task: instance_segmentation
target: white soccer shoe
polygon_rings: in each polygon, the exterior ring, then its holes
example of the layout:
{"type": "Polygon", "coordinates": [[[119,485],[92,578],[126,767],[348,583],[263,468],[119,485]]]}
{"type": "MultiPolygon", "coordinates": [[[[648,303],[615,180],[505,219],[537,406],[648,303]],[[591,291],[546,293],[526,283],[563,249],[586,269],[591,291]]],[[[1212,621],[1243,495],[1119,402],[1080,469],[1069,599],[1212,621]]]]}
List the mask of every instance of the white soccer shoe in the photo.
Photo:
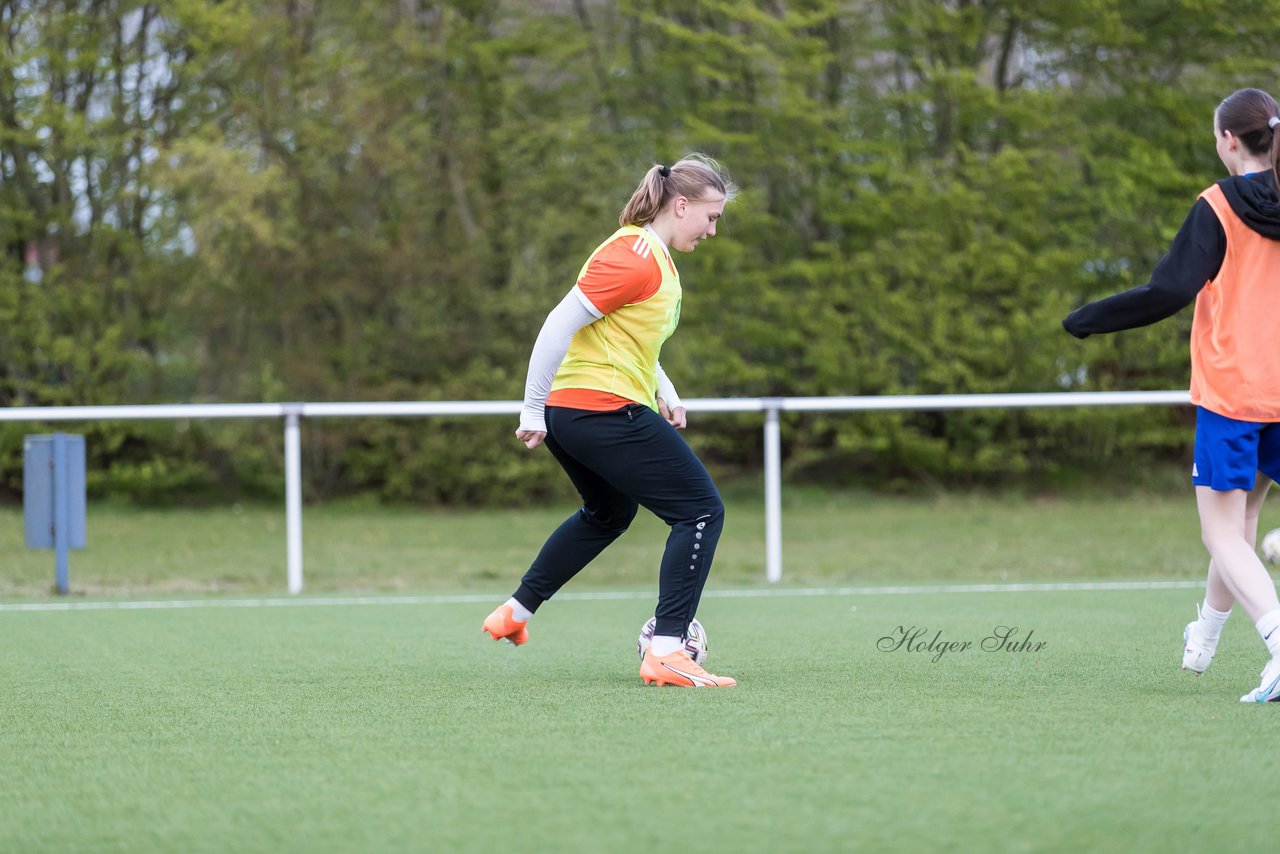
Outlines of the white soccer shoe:
{"type": "Polygon", "coordinates": [[[1188,624],[1184,630],[1184,652],[1182,662],[1182,669],[1190,671],[1199,676],[1209,667],[1215,654],[1219,638],[1208,639],[1202,636],[1199,629],[1199,617],[1200,607],[1197,603],[1197,619],[1188,624]]]}
{"type": "Polygon", "coordinates": [[[1271,659],[1261,672],[1261,679],[1260,686],[1239,699],[1242,702],[1262,703],[1280,701],[1280,656],[1271,659]]]}

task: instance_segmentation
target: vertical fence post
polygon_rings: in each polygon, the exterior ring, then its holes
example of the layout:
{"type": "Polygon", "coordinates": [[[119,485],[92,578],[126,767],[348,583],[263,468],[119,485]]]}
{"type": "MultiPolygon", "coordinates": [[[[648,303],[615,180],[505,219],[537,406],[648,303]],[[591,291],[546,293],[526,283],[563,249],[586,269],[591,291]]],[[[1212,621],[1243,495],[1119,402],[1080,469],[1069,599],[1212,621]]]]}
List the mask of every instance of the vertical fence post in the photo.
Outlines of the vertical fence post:
{"type": "Polygon", "coordinates": [[[782,403],[781,399],[769,398],[762,401],[765,409],[764,442],[766,576],[767,582],[776,583],[782,579],[781,478],[779,413],[782,403]]]}
{"type": "Polygon", "coordinates": [[[68,459],[69,458],[67,434],[56,431],[53,436],[53,476],[54,516],[55,580],[57,591],[62,594],[69,593],[69,567],[68,550],[70,546],[70,483],[68,459]]]}
{"type": "Polygon", "coordinates": [[[300,404],[285,405],[285,437],[286,515],[287,563],[287,577],[288,593],[295,594],[301,592],[303,584],[301,459],[300,440],[300,421],[302,408],[300,404]]]}

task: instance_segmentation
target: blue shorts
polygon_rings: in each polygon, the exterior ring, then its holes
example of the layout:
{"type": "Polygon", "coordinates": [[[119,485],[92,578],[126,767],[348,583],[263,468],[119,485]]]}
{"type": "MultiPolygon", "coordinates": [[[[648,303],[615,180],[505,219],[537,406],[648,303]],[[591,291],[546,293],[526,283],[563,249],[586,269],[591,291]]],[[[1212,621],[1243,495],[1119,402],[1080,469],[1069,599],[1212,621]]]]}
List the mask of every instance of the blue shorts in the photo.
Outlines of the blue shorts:
{"type": "Polygon", "coordinates": [[[1214,491],[1251,490],[1255,484],[1255,474],[1258,470],[1274,481],[1280,480],[1280,423],[1241,421],[1217,414],[1201,407],[1197,407],[1197,415],[1192,478],[1194,486],[1210,486],[1214,491]]]}

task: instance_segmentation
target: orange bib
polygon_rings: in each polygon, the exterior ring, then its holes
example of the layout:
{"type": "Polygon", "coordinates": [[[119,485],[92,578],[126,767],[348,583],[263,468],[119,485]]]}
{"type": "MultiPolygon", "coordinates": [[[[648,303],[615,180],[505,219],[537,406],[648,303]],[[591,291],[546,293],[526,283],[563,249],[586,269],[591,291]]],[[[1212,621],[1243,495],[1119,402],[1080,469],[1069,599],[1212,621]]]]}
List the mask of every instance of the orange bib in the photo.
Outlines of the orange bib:
{"type": "Polygon", "coordinates": [[[1196,298],[1191,337],[1191,402],[1232,419],[1259,422],[1280,422],[1280,241],[1272,240],[1253,231],[1235,214],[1220,187],[1216,184],[1199,195],[1211,205],[1226,233],[1226,255],[1217,276],[1206,284],[1196,298]]]}

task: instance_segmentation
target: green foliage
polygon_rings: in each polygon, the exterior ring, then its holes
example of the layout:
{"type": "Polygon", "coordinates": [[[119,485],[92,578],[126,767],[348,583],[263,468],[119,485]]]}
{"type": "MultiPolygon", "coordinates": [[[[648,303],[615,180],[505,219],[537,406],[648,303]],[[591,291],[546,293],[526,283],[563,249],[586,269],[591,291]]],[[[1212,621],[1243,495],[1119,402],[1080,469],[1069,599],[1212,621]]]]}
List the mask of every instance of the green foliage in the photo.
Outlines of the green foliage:
{"type": "MultiPolygon", "coordinates": [[[[684,396],[964,393],[1184,387],[1189,312],[1151,328],[1075,342],[1057,324],[1072,306],[1145,280],[1197,192],[1221,173],[1208,140],[1212,107],[1232,89],[1276,79],[1271,32],[1234,16],[1225,1],[1181,3],[1034,0],[748,3],[719,0],[558,4],[481,0],[341,4],[0,0],[6,30],[0,74],[0,405],[285,400],[515,399],[521,394],[528,351],[546,312],[561,297],[648,165],[699,149],[722,159],[742,189],[714,242],[679,260],[687,292],[681,328],[662,358],[684,396]]],[[[1134,465],[1181,457],[1189,440],[1182,412],[1079,411],[813,416],[788,420],[786,448],[796,475],[830,470],[889,486],[923,478],[969,483],[1053,475],[1064,467],[1134,465]]],[[[389,499],[514,503],[565,491],[549,460],[527,456],[499,423],[352,422],[304,427],[309,496],[372,491],[389,499]]],[[[280,466],[278,425],[210,428],[124,425],[93,427],[95,490],[153,500],[218,493],[274,494],[280,466]]],[[[694,442],[719,467],[757,466],[760,425],[748,419],[700,418],[694,442]]],[[[0,455],[0,482],[17,490],[21,462],[8,429],[0,455]]],[[[1272,20],[1280,2],[1265,0],[1254,19],[1272,20]]]]}

